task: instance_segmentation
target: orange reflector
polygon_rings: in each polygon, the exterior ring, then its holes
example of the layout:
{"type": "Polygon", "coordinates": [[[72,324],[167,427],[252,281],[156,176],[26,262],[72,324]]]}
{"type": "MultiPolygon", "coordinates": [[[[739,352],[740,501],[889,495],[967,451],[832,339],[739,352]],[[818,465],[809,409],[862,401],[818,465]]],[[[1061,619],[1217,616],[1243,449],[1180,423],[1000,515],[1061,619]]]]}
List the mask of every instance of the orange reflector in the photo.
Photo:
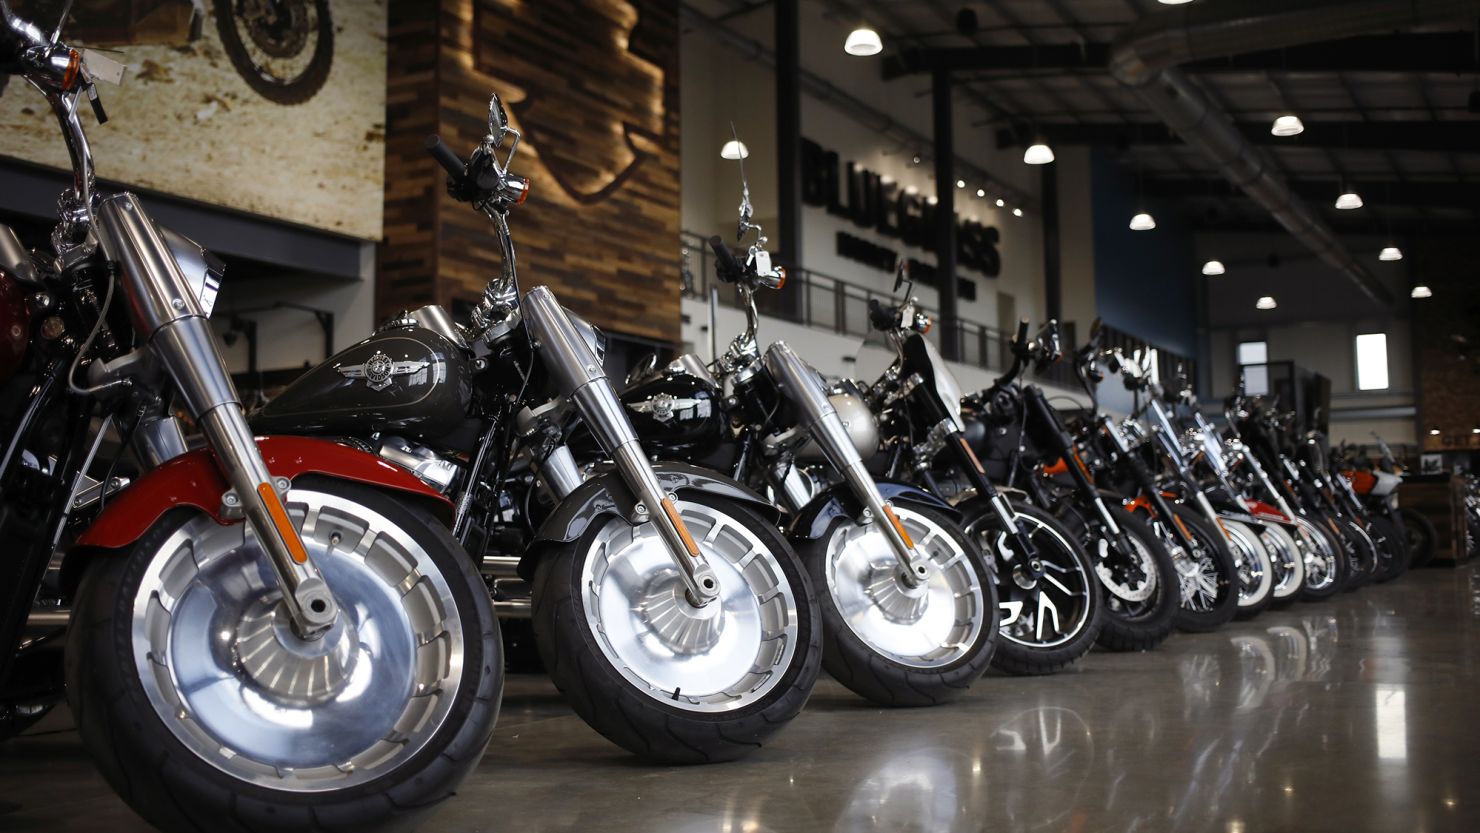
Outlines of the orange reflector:
{"type": "Polygon", "coordinates": [[[885,514],[908,548],[913,549],[914,545],[912,540],[897,516],[889,505],[885,503],[883,510],[885,514]]]}
{"type": "Polygon", "coordinates": [[[920,331],[921,334],[927,334],[931,331],[933,324],[933,319],[925,315],[923,327],[920,331]]]}
{"type": "Polygon", "coordinates": [[[524,187],[519,197],[516,202],[516,205],[523,205],[530,193],[530,186],[529,181],[526,177],[524,180],[524,187]]]}
{"type": "Polygon", "coordinates": [[[299,564],[306,563],[308,556],[302,542],[273,486],[269,483],[263,482],[257,487],[257,491],[265,506],[278,532],[285,542],[294,561],[299,564]]]}
{"type": "Polygon", "coordinates": [[[690,555],[697,558],[700,554],[699,547],[686,527],[672,500],[665,497],[661,502],[663,510],[676,529],[690,555]]]}
{"type": "Polygon", "coordinates": [[[776,287],[777,290],[784,288],[787,278],[787,273],[784,267],[777,266],[777,271],[779,275],[779,281],[776,287]]]}
{"type": "Polygon", "coordinates": [[[77,80],[82,66],[82,57],[81,53],[75,50],[69,50],[69,61],[62,80],[62,90],[66,92],[71,92],[77,80]]]}
{"type": "Polygon", "coordinates": [[[985,474],[985,470],[968,442],[964,436],[958,436],[958,441],[978,473],[985,474]]]}

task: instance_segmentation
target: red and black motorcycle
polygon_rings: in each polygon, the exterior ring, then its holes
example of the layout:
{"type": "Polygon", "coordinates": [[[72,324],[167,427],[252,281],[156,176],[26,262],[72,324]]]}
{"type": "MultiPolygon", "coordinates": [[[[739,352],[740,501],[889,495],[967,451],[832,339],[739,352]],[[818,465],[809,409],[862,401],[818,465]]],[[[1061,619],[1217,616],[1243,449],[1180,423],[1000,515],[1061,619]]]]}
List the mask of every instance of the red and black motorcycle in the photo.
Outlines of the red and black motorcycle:
{"type": "Polygon", "coordinates": [[[44,96],[57,118],[74,166],[49,251],[28,251],[10,228],[0,225],[0,536],[4,577],[0,587],[0,731],[13,731],[45,707],[33,675],[64,651],[66,690],[83,741],[105,776],[139,814],[165,830],[215,829],[226,820],[243,829],[369,828],[412,819],[449,795],[480,759],[498,713],[502,668],[497,624],[478,572],[446,530],[450,502],[415,476],[367,453],[321,439],[254,437],[206,321],[222,277],[221,263],[193,242],[155,223],[138,196],[100,193],[78,107],[88,99],[99,122],[106,121],[85,56],[19,18],[0,0],[0,74],[22,78],[44,96]],[[187,424],[204,437],[198,448],[186,443],[187,424]]]}

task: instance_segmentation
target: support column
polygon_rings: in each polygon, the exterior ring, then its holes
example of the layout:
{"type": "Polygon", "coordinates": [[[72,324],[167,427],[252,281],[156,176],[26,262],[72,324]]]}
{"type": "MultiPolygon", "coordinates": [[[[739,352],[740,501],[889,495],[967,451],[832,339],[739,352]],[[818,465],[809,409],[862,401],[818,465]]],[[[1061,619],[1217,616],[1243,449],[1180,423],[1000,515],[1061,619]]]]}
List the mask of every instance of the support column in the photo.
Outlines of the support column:
{"type": "Polygon", "coordinates": [[[774,0],[777,176],[779,254],[782,262],[789,268],[801,267],[802,236],[801,227],[801,182],[799,166],[801,147],[800,33],[799,0],[774,0]]]}
{"type": "MultiPolygon", "coordinates": [[[[1041,189],[1043,255],[1045,290],[1045,309],[1047,318],[1063,321],[1062,268],[1056,164],[1039,165],[1041,189]]],[[[1086,321],[1081,326],[1089,326],[1086,321]]]]}
{"type": "Polygon", "coordinates": [[[956,173],[954,161],[952,86],[949,71],[937,69],[933,72],[932,95],[934,158],[937,203],[935,207],[935,235],[941,335],[941,352],[947,360],[960,360],[960,349],[957,321],[958,316],[956,268],[957,262],[957,238],[954,203],[956,173]]]}

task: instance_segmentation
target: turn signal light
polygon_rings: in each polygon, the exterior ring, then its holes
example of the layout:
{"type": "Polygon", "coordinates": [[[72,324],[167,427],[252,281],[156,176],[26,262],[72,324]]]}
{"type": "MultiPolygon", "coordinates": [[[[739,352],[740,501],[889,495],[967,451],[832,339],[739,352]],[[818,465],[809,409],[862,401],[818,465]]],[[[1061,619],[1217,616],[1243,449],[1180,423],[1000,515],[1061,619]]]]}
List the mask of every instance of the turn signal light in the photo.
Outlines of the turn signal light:
{"type": "Polygon", "coordinates": [[[293,560],[300,565],[308,561],[308,555],[303,544],[286,511],[277,492],[270,483],[264,482],[257,486],[258,493],[277,531],[284,541],[293,560]]]}

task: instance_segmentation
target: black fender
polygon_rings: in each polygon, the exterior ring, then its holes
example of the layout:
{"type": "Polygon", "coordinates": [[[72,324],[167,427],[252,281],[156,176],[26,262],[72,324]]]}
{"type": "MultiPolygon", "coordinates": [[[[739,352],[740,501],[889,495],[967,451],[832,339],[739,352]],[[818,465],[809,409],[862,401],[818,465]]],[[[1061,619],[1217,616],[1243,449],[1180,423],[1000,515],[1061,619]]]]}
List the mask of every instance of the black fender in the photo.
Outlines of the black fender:
{"type": "MultiPolygon", "coordinates": [[[[583,535],[593,522],[608,516],[620,517],[630,523],[634,513],[636,499],[619,473],[613,469],[586,480],[564,499],[541,524],[517,568],[518,575],[527,581],[532,580],[536,560],[544,549],[551,545],[575,541],[583,535]]],[[[743,504],[771,523],[778,523],[780,512],[774,504],[742,484],[722,474],[685,463],[653,462],[653,468],[665,491],[679,496],[700,492],[718,496],[743,504]]]]}
{"type": "MultiPolygon", "coordinates": [[[[862,512],[862,505],[846,484],[834,484],[815,497],[799,511],[788,527],[788,534],[794,539],[817,540],[830,533],[835,524],[845,519],[857,518],[862,512]]],[[[884,499],[895,504],[924,506],[944,512],[954,521],[960,522],[961,513],[941,498],[914,485],[894,480],[876,478],[874,482],[884,499]]]]}

